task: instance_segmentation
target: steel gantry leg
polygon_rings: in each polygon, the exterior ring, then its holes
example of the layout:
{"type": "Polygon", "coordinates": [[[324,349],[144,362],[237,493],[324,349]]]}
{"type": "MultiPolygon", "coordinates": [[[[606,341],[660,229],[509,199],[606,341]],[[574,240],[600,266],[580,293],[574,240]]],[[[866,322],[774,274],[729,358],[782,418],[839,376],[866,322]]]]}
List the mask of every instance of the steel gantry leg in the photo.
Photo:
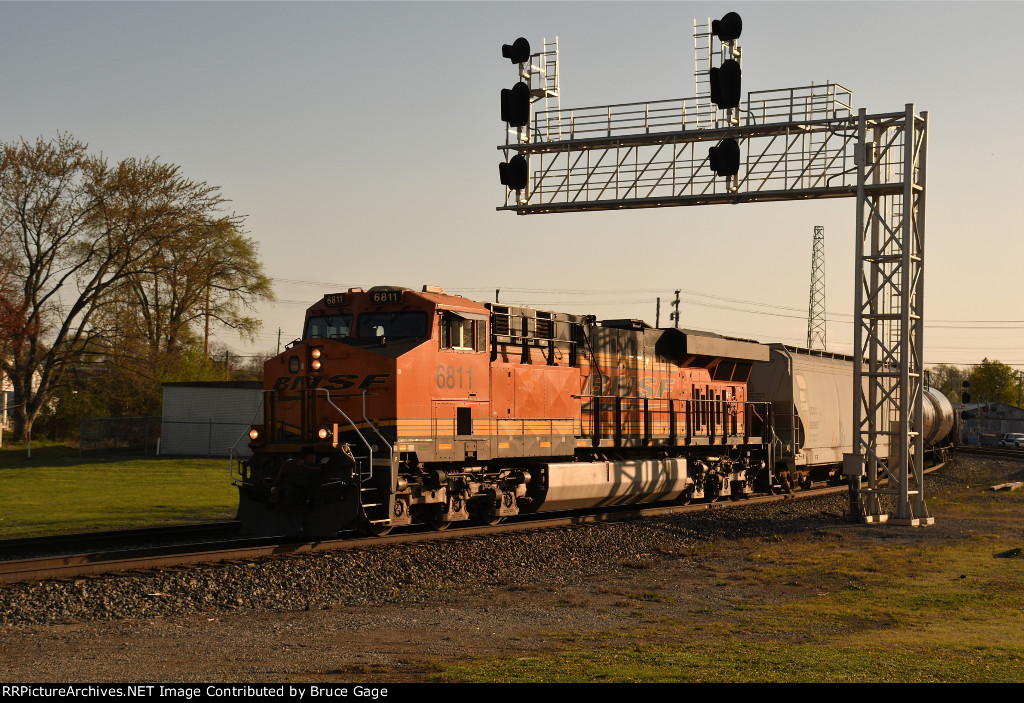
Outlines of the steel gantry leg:
{"type": "Polygon", "coordinates": [[[927,113],[916,116],[911,103],[902,114],[868,116],[863,108],[858,114],[857,252],[855,306],[855,369],[854,446],[843,470],[851,477],[851,512],[865,521],[909,525],[931,524],[923,492],[923,285],[925,172],[927,113]],[[859,481],[862,466],[867,477],[867,487],[859,481]],[[892,505],[891,512],[885,512],[887,503],[892,505]]]}

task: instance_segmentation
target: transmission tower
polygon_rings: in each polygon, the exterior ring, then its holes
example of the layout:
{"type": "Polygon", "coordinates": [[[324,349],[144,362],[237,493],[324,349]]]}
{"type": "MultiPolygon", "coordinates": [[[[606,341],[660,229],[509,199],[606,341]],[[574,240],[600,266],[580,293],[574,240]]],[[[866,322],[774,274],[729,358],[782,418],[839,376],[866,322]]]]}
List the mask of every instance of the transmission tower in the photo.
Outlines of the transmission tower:
{"type": "Polygon", "coordinates": [[[824,227],[819,225],[814,227],[814,232],[808,318],[807,348],[826,350],[826,335],[824,249],[824,227]]]}

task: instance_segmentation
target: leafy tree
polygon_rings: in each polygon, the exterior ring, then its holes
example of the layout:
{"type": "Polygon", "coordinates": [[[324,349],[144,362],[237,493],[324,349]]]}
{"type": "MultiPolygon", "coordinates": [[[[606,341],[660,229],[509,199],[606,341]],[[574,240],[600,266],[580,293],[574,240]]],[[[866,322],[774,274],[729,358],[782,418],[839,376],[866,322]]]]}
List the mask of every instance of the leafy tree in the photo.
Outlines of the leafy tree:
{"type": "Polygon", "coordinates": [[[930,386],[940,391],[952,402],[959,403],[963,389],[962,382],[968,379],[969,374],[968,370],[962,367],[946,364],[939,364],[928,369],[930,386]]]}
{"type": "Polygon", "coordinates": [[[970,390],[973,401],[1001,402],[1016,405],[1018,398],[1018,378],[1016,372],[1009,366],[998,361],[985,359],[979,365],[975,366],[969,378],[971,385],[970,390]]]}
{"type": "Polygon", "coordinates": [[[196,221],[154,253],[146,271],[127,277],[118,289],[111,315],[141,333],[145,344],[151,353],[172,353],[196,340],[200,330],[207,351],[211,323],[239,331],[240,335],[251,339],[262,323],[256,318],[245,314],[257,301],[273,299],[270,279],[264,273],[258,255],[258,244],[243,235],[237,216],[196,221]]]}
{"type": "Polygon", "coordinates": [[[0,143],[0,257],[9,267],[6,285],[0,280],[0,317],[6,308],[12,321],[8,331],[12,339],[6,354],[0,355],[0,368],[11,380],[15,396],[14,431],[16,440],[29,437],[33,421],[54,395],[71,368],[89,356],[116,350],[130,329],[113,313],[120,289],[136,279],[159,275],[165,252],[186,250],[197,230],[225,219],[220,213],[224,201],[217,188],[182,177],[177,166],[150,159],[127,158],[111,167],[104,158],[90,155],[86,145],[63,133],[51,141],[0,143]]]}

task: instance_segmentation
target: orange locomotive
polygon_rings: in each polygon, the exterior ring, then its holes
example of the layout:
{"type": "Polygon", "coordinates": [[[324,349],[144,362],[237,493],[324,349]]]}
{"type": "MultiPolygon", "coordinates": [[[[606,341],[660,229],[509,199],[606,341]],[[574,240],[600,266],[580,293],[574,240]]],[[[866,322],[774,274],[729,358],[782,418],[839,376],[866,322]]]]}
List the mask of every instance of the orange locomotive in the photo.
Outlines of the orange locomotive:
{"type": "Polygon", "coordinates": [[[594,317],[554,313],[524,307],[477,303],[426,285],[421,292],[393,286],[327,295],[307,310],[302,338],[265,365],[264,422],[250,431],[252,457],[239,465],[240,519],[246,532],[327,536],[355,526],[380,534],[394,526],[422,522],[441,530],[453,521],[473,519],[490,524],[517,513],[658,501],[741,495],[771,487],[770,404],[747,402],[747,380],[754,362],[768,360],[768,347],[752,342],[679,329],[653,329],[634,319],[597,322],[594,317]]]}

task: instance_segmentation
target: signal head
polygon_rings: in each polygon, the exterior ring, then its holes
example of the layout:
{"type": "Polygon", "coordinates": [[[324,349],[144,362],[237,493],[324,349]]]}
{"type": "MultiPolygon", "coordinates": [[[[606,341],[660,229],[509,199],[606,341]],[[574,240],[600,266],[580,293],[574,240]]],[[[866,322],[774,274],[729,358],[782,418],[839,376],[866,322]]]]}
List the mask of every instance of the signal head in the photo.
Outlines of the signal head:
{"type": "Polygon", "coordinates": [[[524,127],[530,122],[530,113],[531,99],[529,87],[525,82],[520,81],[511,89],[501,89],[501,119],[513,127],[524,127]]]}
{"type": "Polygon", "coordinates": [[[711,101],[721,109],[739,108],[741,93],[741,68],[738,62],[732,59],[725,60],[720,68],[711,68],[709,73],[711,101]]]}
{"type": "Polygon", "coordinates": [[[518,37],[511,45],[507,44],[502,46],[502,56],[509,59],[514,64],[519,64],[529,61],[531,54],[531,49],[529,41],[522,37],[518,37]]]}
{"type": "Polygon", "coordinates": [[[719,176],[733,176],[737,174],[739,169],[740,155],[740,150],[738,142],[734,139],[728,138],[721,141],[717,146],[709,149],[709,164],[712,170],[719,176]]]}
{"type": "Polygon", "coordinates": [[[738,39],[742,31],[742,21],[740,15],[735,12],[729,12],[719,20],[712,20],[711,33],[719,38],[723,42],[730,42],[738,39]]]}
{"type": "Polygon", "coordinates": [[[511,190],[522,190],[526,188],[528,181],[528,164],[526,158],[519,153],[506,162],[499,163],[499,172],[500,182],[511,190]]]}

